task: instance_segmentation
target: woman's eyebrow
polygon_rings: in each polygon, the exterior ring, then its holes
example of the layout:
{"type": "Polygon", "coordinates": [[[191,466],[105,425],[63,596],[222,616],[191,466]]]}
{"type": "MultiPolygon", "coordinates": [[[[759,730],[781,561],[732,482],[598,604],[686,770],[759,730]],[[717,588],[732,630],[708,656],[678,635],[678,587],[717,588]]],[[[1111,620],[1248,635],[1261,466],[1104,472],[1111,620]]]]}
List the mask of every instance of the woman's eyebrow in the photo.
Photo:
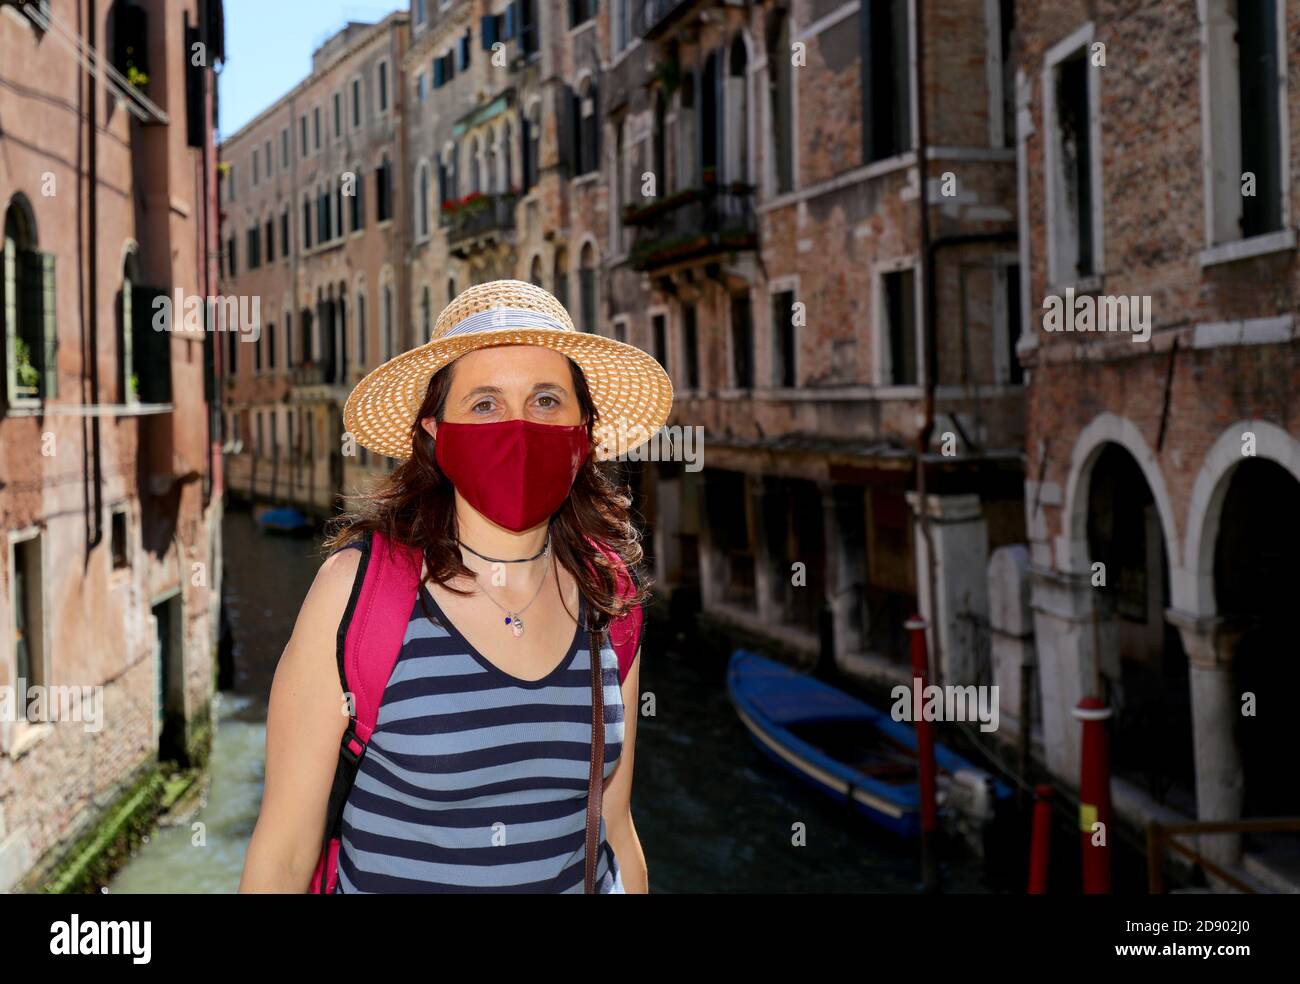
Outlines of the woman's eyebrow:
{"type": "Polygon", "coordinates": [[[481,395],[501,395],[502,391],[500,387],[489,385],[481,385],[473,389],[460,401],[462,404],[481,395]]]}

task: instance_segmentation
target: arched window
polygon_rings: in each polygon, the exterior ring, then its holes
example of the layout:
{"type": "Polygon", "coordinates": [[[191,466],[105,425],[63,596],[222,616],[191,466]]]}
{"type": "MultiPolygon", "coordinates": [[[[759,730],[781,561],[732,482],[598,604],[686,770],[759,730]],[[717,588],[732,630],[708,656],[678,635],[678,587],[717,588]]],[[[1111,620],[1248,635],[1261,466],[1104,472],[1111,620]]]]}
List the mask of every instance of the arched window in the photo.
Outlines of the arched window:
{"type": "Polygon", "coordinates": [[[596,332],[597,307],[596,286],[595,251],[591,243],[586,243],[580,253],[580,296],[579,329],[592,333],[596,332]]]}
{"type": "Polygon", "coordinates": [[[447,302],[449,305],[456,295],[456,282],[454,278],[449,278],[447,282],[447,302]]]}
{"type": "Polygon", "coordinates": [[[139,381],[134,364],[132,346],[135,321],[137,316],[134,309],[135,293],[140,281],[139,274],[138,254],[135,248],[130,248],[123,261],[122,285],[117,312],[117,321],[115,334],[118,369],[115,380],[118,402],[127,404],[139,401],[139,381]]]}
{"type": "Polygon", "coordinates": [[[530,282],[535,286],[540,287],[544,286],[543,282],[542,261],[540,256],[534,256],[531,264],[530,273],[530,282]]]}
{"type": "Polygon", "coordinates": [[[382,289],[382,302],[383,356],[385,362],[394,357],[394,347],[395,343],[394,334],[393,290],[391,284],[385,284],[382,289]]]}
{"type": "Polygon", "coordinates": [[[469,159],[470,179],[470,194],[481,192],[480,175],[480,151],[478,138],[474,137],[470,145],[469,159]]]}
{"type": "Polygon", "coordinates": [[[429,236],[430,232],[430,168],[427,161],[421,161],[418,170],[418,187],[416,225],[417,235],[422,238],[429,236]]]}
{"type": "Polygon", "coordinates": [[[29,203],[23,196],[17,194],[8,206],[4,217],[3,267],[0,306],[4,319],[5,393],[7,404],[47,399],[57,396],[54,256],[37,250],[37,228],[29,203]]]}
{"type": "Polygon", "coordinates": [[[356,346],[358,368],[365,368],[368,359],[367,344],[367,306],[365,293],[359,289],[357,294],[356,307],[356,327],[357,331],[356,346]]]}
{"type": "Polygon", "coordinates": [[[554,288],[553,293],[563,306],[568,307],[568,265],[567,252],[564,247],[559,247],[555,253],[553,275],[554,288]]]}
{"type": "Polygon", "coordinates": [[[792,98],[789,22],[788,17],[783,11],[775,11],[768,23],[766,32],[768,51],[767,65],[768,87],[769,137],[767,150],[770,163],[768,178],[772,190],[777,194],[790,191],[793,187],[792,98]]]}
{"type": "Polygon", "coordinates": [[[356,164],[352,172],[352,193],[350,201],[350,225],[351,231],[356,231],[365,227],[364,180],[364,174],[360,166],[356,164]]]}
{"type": "Polygon", "coordinates": [[[573,174],[588,174],[599,168],[599,135],[598,88],[590,75],[583,79],[573,100],[572,118],[574,122],[573,174]]]}
{"type": "Polygon", "coordinates": [[[514,193],[513,160],[513,128],[508,120],[504,124],[502,135],[502,151],[501,156],[502,178],[502,190],[507,193],[514,193]]]}
{"type": "Polygon", "coordinates": [[[725,170],[727,181],[749,182],[748,110],[748,76],[747,51],[743,36],[737,35],[733,40],[729,54],[724,103],[724,117],[726,130],[725,161],[725,170]]]}
{"type": "Polygon", "coordinates": [[[539,171],[540,151],[540,102],[533,102],[521,119],[522,191],[527,192],[537,183],[539,171]]]}
{"type": "Polygon", "coordinates": [[[498,190],[498,177],[497,170],[498,156],[496,142],[490,133],[485,140],[485,178],[484,185],[486,193],[495,194],[498,190]]]}

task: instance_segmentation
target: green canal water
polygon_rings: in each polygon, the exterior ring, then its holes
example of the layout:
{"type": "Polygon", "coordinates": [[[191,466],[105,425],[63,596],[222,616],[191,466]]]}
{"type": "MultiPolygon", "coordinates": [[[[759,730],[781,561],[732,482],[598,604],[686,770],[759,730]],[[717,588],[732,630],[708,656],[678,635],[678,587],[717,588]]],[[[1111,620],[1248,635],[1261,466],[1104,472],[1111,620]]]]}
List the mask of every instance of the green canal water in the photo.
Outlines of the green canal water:
{"type": "MultiPolygon", "coordinates": [[[[689,641],[666,653],[642,653],[641,690],[655,694],[657,714],[639,721],[633,801],[635,824],[647,858],[652,892],[915,892],[919,877],[919,846],[896,840],[777,770],[753,746],[726,697],[722,665],[693,659],[689,641]],[[794,826],[803,825],[805,846],[794,846],[794,826]]],[[[110,884],[110,893],[225,893],[237,890],[246,846],[257,817],[263,781],[266,701],[275,667],[320,561],[315,541],[260,535],[246,512],[228,512],[224,533],[227,614],[234,640],[233,687],[220,694],[209,787],[199,808],[180,826],[158,830],[110,884]]],[[[943,864],[945,890],[955,892],[990,892],[983,865],[971,857],[954,857],[943,864]]]]}

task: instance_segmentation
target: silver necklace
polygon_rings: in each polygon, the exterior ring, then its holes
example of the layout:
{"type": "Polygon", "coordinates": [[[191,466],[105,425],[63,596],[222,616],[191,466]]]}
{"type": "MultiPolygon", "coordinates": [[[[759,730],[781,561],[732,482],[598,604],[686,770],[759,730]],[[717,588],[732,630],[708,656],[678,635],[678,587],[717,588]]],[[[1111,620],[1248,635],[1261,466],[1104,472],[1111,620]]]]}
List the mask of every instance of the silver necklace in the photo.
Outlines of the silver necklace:
{"type": "MultiPolygon", "coordinates": [[[[502,605],[488,592],[485,584],[478,580],[478,576],[476,573],[476,579],[485,596],[505,614],[504,623],[512,632],[515,638],[520,638],[524,633],[524,623],[521,616],[537,598],[547,578],[545,571],[543,577],[539,582],[538,588],[527,604],[518,610],[511,610],[502,605]]],[[[549,539],[543,550],[543,554],[549,554],[549,539]]]]}

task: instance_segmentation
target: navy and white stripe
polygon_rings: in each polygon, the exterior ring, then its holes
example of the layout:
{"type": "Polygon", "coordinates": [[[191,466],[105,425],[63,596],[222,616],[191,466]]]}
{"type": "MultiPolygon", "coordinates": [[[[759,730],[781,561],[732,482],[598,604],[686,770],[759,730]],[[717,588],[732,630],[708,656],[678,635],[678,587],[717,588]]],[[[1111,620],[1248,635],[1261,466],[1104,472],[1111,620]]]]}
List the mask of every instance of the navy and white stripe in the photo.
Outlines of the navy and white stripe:
{"type": "MultiPolygon", "coordinates": [[[[438,624],[427,619],[417,597],[399,656],[381,701],[377,724],[343,811],[338,891],[342,893],[514,892],[583,893],[586,803],[591,737],[590,654],[586,629],[578,629],[563,661],[543,679],[528,682],[503,672],[470,646],[423,585],[419,593],[438,624]]],[[[607,780],[617,765],[624,737],[624,713],[616,653],[606,641],[599,658],[603,670],[606,731],[604,769],[607,780]]],[[[598,893],[622,893],[624,889],[602,816],[599,834],[598,893]]],[[[578,621],[584,623],[585,599],[580,599],[578,621]]]]}
{"type": "Polygon", "coordinates": [[[506,329],[527,329],[542,328],[567,331],[573,330],[566,325],[541,312],[526,309],[504,308],[494,308],[469,315],[438,337],[443,338],[464,334],[506,329]]]}

